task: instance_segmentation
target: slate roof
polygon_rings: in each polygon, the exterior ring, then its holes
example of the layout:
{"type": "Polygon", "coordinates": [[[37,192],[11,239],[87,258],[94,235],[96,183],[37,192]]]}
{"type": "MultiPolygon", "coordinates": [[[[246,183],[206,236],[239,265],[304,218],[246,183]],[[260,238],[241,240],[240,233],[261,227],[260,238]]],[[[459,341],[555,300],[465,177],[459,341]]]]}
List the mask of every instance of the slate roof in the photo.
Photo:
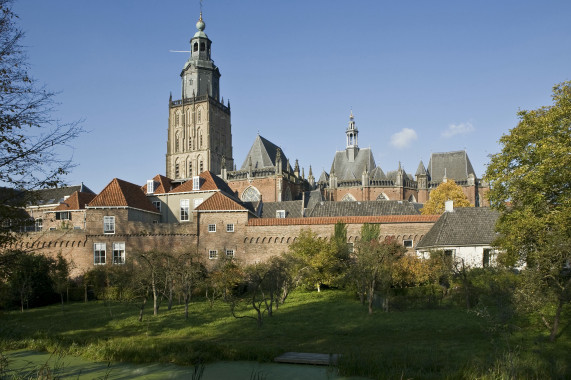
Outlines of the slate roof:
{"type": "Polygon", "coordinates": [[[35,190],[27,193],[28,201],[28,205],[38,206],[53,205],[57,205],[62,202],[63,202],[65,197],[69,197],[76,191],[94,194],[95,193],[82,183],[81,185],[46,189],[35,190]]]}
{"type": "Polygon", "coordinates": [[[468,157],[466,151],[453,151],[455,152],[432,153],[427,169],[431,181],[442,181],[445,173],[447,178],[457,181],[463,180],[467,180],[469,174],[473,174],[475,176],[474,170],[468,157]]]}
{"type": "Polygon", "coordinates": [[[258,169],[266,167],[275,167],[277,151],[281,149],[281,155],[282,171],[293,171],[287,165],[288,160],[283,150],[268,140],[259,135],[258,134],[248,153],[240,170],[248,170],[250,161],[251,159],[252,169],[258,169]]]}
{"type": "Polygon", "coordinates": [[[217,192],[207,199],[196,208],[197,211],[203,211],[201,212],[210,211],[251,211],[243,204],[235,199],[234,199],[226,194],[219,192],[217,192]]]}
{"type": "Polygon", "coordinates": [[[366,170],[370,172],[376,167],[371,149],[369,148],[364,148],[358,149],[358,150],[353,162],[349,162],[348,154],[350,154],[348,149],[343,151],[337,151],[334,158],[331,168],[330,173],[334,172],[337,178],[342,181],[345,180],[353,180],[357,179],[360,180],[364,171],[366,170]]]}
{"type": "Polygon", "coordinates": [[[80,210],[85,209],[85,206],[91,202],[96,196],[96,194],[76,191],[68,198],[57,206],[53,211],[61,211],[80,210]]]}
{"type": "Polygon", "coordinates": [[[235,192],[230,188],[226,182],[212,172],[208,171],[204,171],[198,176],[201,178],[200,183],[200,190],[193,190],[193,178],[172,189],[169,193],[176,193],[198,191],[215,191],[219,190],[231,195],[235,192]]]}
{"type": "Polygon", "coordinates": [[[451,246],[467,246],[490,245],[496,237],[495,228],[495,224],[499,215],[498,212],[486,207],[467,207],[465,208],[456,208],[451,212],[444,212],[433,226],[417,245],[417,249],[424,249],[451,246]]]}
{"type": "MultiPolygon", "coordinates": [[[[172,181],[170,178],[157,174],[156,176],[151,179],[156,182],[157,186],[156,184],[153,194],[162,194],[167,193],[172,190],[173,186],[172,181]]],[[[141,187],[142,191],[147,194],[147,184],[145,184],[145,185],[141,187]]]]}
{"type": "Polygon", "coordinates": [[[323,170],[318,180],[318,183],[323,183],[327,184],[329,181],[329,174],[327,173],[323,170]]]}
{"type": "Polygon", "coordinates": [[[117,178],[114,178],[87,206],[88,208],[95,207],[130,207],[156,213],[159,212],[148,199],[144,192],[142,191],[140,186],[117,178]]]}
{"type": "Polygon", "coordinates": [[[392,215],[417,215],[421,213],[417,209],[411,202],[405,201],[396,201],[384,200],[382,201],[362,201],[340,202],[334,202],[330,201],[317,203],[312,210],[308,210],[308,217],[323,217],[346,216],[369,216],[392,215]]]}
{"type": "Polygon", "coordinates": [[[286,218],[299,218],[303,217],[302,212],[303,204],[303,200],[296,200],[292,201],[272,202],[262,202],[260,217],[265,218],[276,218],[276,210],[284,210],[286,213],[286,218]]]}
{"type": "Polygon", "coordinates": [[[389,179],[387,177],[380,167],[375,167],[370,173],[370,179],[375,180],[385,180],[389,179]]]}
{"type": "Polygon", "coordinates": [[[426,168],[425,168],[423,163],[422,160],[421,160],[418,167],[416,172],[415,175],[417,176],[422,175],[426,175],[427,173],[426,168]]]}
{"type": "Polygon", "coordinates": [[[323,201],[324,201],[323,195],[319,189],[317,189],[306,193],[305,199],[306,203],[305,206],[308,210],[312,210],[315,206],[317,204],[323,201]]]}

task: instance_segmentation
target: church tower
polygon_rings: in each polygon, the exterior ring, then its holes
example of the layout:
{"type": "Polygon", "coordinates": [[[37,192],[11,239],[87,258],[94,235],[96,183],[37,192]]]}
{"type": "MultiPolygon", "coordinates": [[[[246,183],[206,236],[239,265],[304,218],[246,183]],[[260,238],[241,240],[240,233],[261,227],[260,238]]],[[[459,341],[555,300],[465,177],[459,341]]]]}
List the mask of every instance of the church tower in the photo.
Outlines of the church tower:
{"type": "Polygon", "coordinates": [[[207,170],[217,173],[221,173],[222,169],[233,170],[231,123],[230,118],[230,104],[225,105],[220,97],[219,82],[221,74],[211,57],[211,41],[204,32],[205,26],[201,13],[196,25],[197,31],[190,41],[190,57],[185,64],[181,73],[181,100],[172,100],[172,94],[169,100],[169,112],[166,166],[166,176],[172,179],[180,181],[192,178],[207,170]]]}

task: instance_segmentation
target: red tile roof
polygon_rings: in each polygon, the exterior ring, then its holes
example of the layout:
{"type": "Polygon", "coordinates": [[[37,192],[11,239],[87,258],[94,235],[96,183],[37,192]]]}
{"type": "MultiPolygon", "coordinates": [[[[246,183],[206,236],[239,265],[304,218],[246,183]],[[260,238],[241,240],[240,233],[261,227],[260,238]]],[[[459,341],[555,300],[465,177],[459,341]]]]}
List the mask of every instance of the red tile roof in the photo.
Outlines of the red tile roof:
{"type": "Polygon", "coordinates": [[[201,211],[249,211],[245,207],[240,204],[223,193],[219,192],[213,195],[207,199],[196,208],[196,210],[201,211]]]}
{"type": "Polygon", "coordinates": [[[158,213],[158,211],[147,198],[140,186],[132,183],[115,178],[88,204],[88,207],[130,207],[152,212],[158,213]]]}
{"type": "Polygon", "coordinates": [[[96,196],[96,194],[76,191],[68,198],[63,202],[58,205],[53,211],[64,211],[85,209],[85,206],[93,200],[96,196]]]}
{"type": "MultiPolygon", "coordinates": [[[[155,190],[153,194],[161,194],[168,193],[172,188],[172,180],[169,178],[158,174],[152,179],[159,184],[155,189],[155,190]]],[[[146,195],[147,191],[147,186],[146,184],[140,188],[146,195]]]]}
{"type": "MultiPolygon", "coordinates": [[[[198,176],[201,178],[200,183],[200,189],[197,191],[214,191],[219,190],[227,193],[228,194],[234,194],[234,193],[227,184],[224,180],[217,176],[213,173],[209,171],[204,171],[198,176]]],[[[170,193],[190,192],[198,190],[193,190],[193,179],[190,179],[177,187],[170,191],[170,193]]]]}
{"type": "Polygon", "coordinates": [[[249,226],[264,226],[287,225],[309,225],[330,224],[334,224],[337,222],[342,222],[348,224],[377,223],[421,223],[436,222],[441,215],[385,215],[383,216],[350,216],[328,217],[285,218],[261,218],[251,219],[247,222],[249,226]]]}

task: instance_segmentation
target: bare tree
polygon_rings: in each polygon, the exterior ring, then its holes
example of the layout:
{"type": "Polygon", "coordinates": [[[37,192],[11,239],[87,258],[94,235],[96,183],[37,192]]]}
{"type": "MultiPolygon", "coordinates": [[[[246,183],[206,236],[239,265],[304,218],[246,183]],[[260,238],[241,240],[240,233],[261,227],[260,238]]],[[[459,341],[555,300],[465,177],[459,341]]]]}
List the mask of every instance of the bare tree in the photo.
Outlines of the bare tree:
{"type": "MultiPolygon", "coordinates": [[[[15,22],[17,17],[12,10],[12,0],[0,0],[0,187],[0,223],[4,226],[14,225],[25,220],[24,214],[14,211],[25,205],[26,197],[22,195],[23,191],[55,186],[62,183],[62,176],[66,174],[73,165],[70,158],[63,158],[60,151],[83,132],[80,122],[62,123],[52,116],[55,105],[55,94],[40,85],[29,75],[27,59],[21,41],[24,35],[15,22]]],[[[0,244],[15,238],[7,229],[1,229],[0,234],[0,244]]]]}

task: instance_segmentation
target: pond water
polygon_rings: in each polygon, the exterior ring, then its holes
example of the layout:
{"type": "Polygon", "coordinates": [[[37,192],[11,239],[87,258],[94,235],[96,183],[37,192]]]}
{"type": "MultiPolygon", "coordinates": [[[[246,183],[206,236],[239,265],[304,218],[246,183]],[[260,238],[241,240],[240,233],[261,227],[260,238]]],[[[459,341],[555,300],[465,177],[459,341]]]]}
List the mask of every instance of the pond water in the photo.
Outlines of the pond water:
{"type": "MultiPolygon", "coordinates": [[[[0,374],[10,378],[16,374],[20,376],[37,378],[38,371],[43,371],[44,375],[50,374],[54,378],[96,379],[191,379],[195,368],[166,364],[99,363],[72,356],[58,356],[47,353],[25,350],[18,350],[3,353],[8,360],[8,373],[0,374]]],[[[239,380],[295,380],[316,379],[355,380],[364,378],[352,377],[342,377],[337,375],[335,369],[319,366],[252,362],[241,361],[237,362],[218,362],[206,364],[201,380],[222,380],[226,379],[239,380]]]]}

